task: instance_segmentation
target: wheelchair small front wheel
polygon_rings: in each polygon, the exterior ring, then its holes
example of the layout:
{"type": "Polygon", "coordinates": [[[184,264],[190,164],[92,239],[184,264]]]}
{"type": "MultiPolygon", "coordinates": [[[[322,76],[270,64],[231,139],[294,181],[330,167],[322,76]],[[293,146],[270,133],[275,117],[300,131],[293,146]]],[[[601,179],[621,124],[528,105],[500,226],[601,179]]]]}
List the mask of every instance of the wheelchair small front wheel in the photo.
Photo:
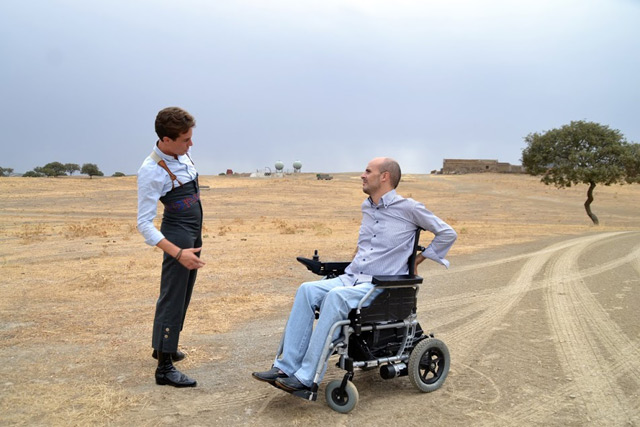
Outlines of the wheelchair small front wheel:
{"type": "Polygon", "coordinates": [[[359,399],[359,394],[354,384],[350,381],[347,382],[345,390],[341,391],[342,380],[333,380],[327,386],[325,392],[325,396],[327,403],[331,409],[341,413],[348,413],[355,407],[359,399]]]}
{"type": "Polygon", "coordinates": [[[450,366],[450,356],[447,346],[440,340],[433,338],[428,338],[419,342],[412,351],[409,359],[408,372],[411,383],[422,392],[431,392],[436,390],[442,386],[448,373],[450,366]]]}

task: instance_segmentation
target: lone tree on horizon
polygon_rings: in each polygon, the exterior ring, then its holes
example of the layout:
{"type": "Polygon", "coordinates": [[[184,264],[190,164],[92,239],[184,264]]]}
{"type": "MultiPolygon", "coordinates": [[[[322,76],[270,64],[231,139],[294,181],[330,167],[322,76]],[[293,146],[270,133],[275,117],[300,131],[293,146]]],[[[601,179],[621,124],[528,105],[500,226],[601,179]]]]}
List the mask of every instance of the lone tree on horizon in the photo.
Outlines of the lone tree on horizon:
{"type": "Polygon", "coordinates": [[[553,183],[558,189],[580,184],[588,184],[587,199],[584,204],[586,212],[595,225],[599,224],[598,217],[590,210],[596,184],[607,185],[640,182],[640,160],[638,156],[640,144],[628,143],[620,131],[598,123],[582,121],[572,121],[569,125],[565,125],[558,129],[554,129],[541,133],[532,133],[524,138],[527,146],[522,153],[522,164],[529,175],[542,176],[541,181],[548,185],[553,183]]]}
{"type": "Polygon", "coordinates": [[[90,179],[94,176],[104,176],[103,172],[101,172],[96,164],[88,163],[82,165],[81,172],[83,174],[89,175],[90,179]]]}

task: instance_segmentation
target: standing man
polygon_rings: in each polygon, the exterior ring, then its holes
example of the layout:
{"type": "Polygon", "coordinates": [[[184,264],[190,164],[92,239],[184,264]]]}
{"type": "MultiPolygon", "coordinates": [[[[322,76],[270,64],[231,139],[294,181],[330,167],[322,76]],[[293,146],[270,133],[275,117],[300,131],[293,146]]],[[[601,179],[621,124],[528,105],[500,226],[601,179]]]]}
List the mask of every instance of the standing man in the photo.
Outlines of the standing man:
{"type": "Polygon", "coordinates": [[[182,360],[185,356],[178,348],[178,342],[196,278],[197,270],[206,264],[199,258],[201,249],[202,212],[197,172],[189,154],[195,120],[188,112],[175,106],[160,110],[155,121],[155,129],[158,139],[151,154],[145,159],[138,171],[138,206],[137,227],[147,244],[158,247],[164,251],[159,296],[156,305],[152,339],[153,357],[159,359],[155,374],[156,384],[178,387],[196,387],[196,381],[183,374],[173,366],[173,361],[182,360]],[[158,199],[165,206],[160,231],[152,224],[157,212],[158,199]]]}
{"type": "MultiPolygon", "coordinates": [[[[291,392],[311,389],[324,344],[332,325],[337,321],[347,319],[349,311],[356,307],[361,299],[372,287],[372,275],[396,275],[409,273],[407,262],[413,250],[415,232],[418,227],[432,232],[435,236],[428,247],[416,257],[416,266],[428,258],[448,268],[449,262],[444,258],[458,236],[450,226],[426,209],[424,205],[412,199],[406,199],[396,193],[395,189],[402,178],[400,167],[395,160],[388,158],[376,158],[370,161],[361,177],[363,192],[370,196],[362,203],[362,221],[359,234],[357,253],[343,274],[337,278],[303,283],[298,289],[285,331],[282,354],[277,355],[271,370],[252,373],[255,379],[268,382],[286,391],[291,392]],[[317,326],[313,328],[316,308],[320,310],[317,326]]],[[[338,339],[340,329],[332,339],[338,339]]]]}

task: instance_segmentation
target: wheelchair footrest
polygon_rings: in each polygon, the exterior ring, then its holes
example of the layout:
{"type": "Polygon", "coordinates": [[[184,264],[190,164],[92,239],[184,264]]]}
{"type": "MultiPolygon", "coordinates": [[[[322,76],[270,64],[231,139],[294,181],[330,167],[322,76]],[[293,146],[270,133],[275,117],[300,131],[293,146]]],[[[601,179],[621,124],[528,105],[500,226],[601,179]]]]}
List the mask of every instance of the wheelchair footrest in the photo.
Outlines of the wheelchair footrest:
{"type": "Polygon", "coordinates": [[[308,390],[300,390],[298,391],[293,391],[289,393],[293,395],[304,399],[310,401],[316,401],[317,399],[317,392],[315,392],[308,390]]]}

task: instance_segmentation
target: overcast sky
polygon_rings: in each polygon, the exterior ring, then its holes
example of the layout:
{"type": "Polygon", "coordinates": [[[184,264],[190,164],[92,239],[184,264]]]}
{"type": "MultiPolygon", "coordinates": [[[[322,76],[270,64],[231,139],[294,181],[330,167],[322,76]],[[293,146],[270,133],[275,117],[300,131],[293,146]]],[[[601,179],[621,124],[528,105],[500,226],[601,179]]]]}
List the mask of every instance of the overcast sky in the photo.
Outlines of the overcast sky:
{"type": "Polygon", "coordinates": [[[156,113],[165,106],[181,106],[197,118],[192,156],[201,174],[210,175],[227,170],[251,172],[282,161],[289,170],[296,159],[302,162],[302,172],[360,172],[371,157],[386,155],[398,159],[405,173],[426,173],[442,167],[443,158],[482,158],[519,164],[526,134],[557,128],[574,120],[594,121],[620,130],[631,143],[640,141],[640,0],[225,0],[1,0],[0,7],[0,123],[2,130],[1,166],[24,172],[52,161],[67,163],[96,163],[107,176],[117,171],[134,174],[155,143],[154,122],[156,113]]]}

